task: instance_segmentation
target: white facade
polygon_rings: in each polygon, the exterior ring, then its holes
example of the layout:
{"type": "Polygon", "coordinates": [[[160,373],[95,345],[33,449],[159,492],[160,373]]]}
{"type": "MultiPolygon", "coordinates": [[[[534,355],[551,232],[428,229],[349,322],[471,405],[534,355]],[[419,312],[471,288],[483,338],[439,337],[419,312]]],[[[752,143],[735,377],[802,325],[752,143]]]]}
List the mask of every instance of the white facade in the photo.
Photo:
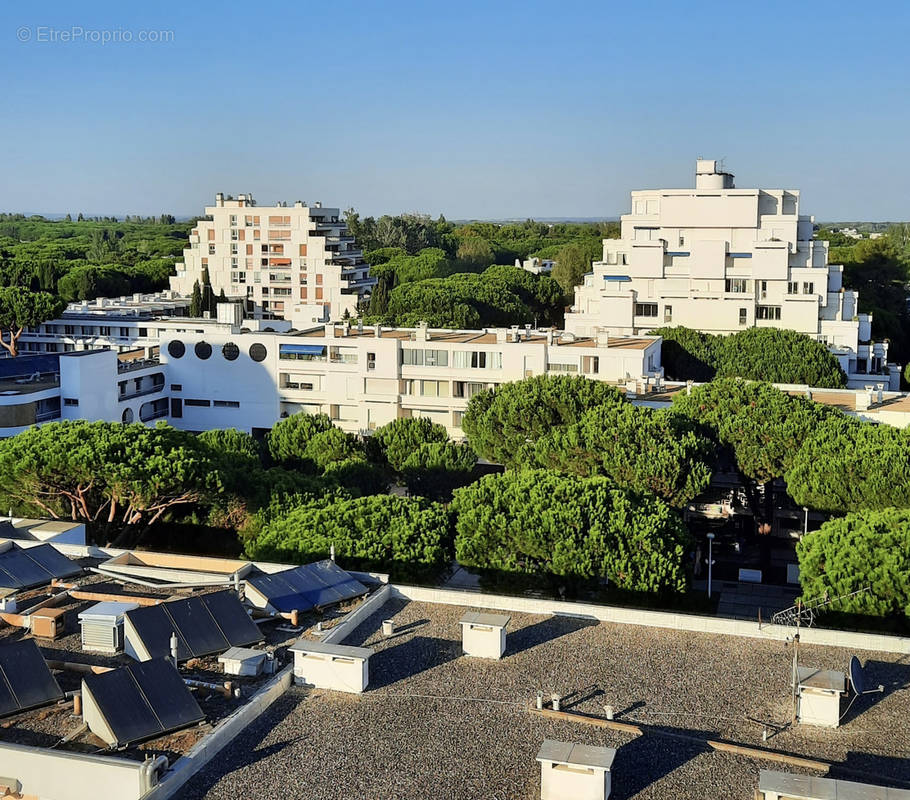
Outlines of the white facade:
{"type": "Polygon", "coordinates": [[[714,334],[730,334],[748,327],[778,327],[799,331],[827,344],[838,358],[853,387],[869,381],[869,375],[879,376],[894,389],[899,388],[899,368],[887,365],[887,343],[871,342],[871,316],[858,312],[858,293],[842,288],[842,266],[828,264],[828,242],[813,240],[813,217],[800,215],[798,190],[735,189],[733,177],[712,160],[697,160],[695,189],[658,189],[631,192],[631,212],[621,217],[621,238],[603,241],[603,257],[575,290],[574,306],[566,315],[566,330],[586,336],[599,326],[616,335],[637,335],[665,326],[683,326],[714,334]]]}
{"type": "Polygon", "coordinates": [[[323,208],[319,202],[312,207],[298,201],[291,206],[258,207],[250,194],[242,194],[235,198],[218,193],[214,205],[205,209],[207,219],[201,220],[191,232],[183,261],[176,264],[177,275],[170,279],[170,288],[185,296],[191,295],[195,281],[203,282],[203,272],[207,270],[213,291],[217,296],[223,290],[228,298],[246,300],[257,317],[274,315],[290,320],[299,327],[342,318],[345,312],[356,316],[358,303],[375,283],[337,208],[323,208]]]}
{"type": "Polygon", "coordinates": [[[399,417],[425,417],[444,426],[454,438],[462,438],[462,416],[474,393],[527,377],[544,374],[573,374],[610,382],[660,374],[660,338],[652,337],[595,339],[503,329],[484,331],[362,328],[330,325],[290,334],[190,335],[162,343],[161,354],[171,391],[171,423],[187,430],[233,427],[248,431],[271,428],[279,419],[299,412],[327,414],[340,429],[365,434],[399,417]]]}

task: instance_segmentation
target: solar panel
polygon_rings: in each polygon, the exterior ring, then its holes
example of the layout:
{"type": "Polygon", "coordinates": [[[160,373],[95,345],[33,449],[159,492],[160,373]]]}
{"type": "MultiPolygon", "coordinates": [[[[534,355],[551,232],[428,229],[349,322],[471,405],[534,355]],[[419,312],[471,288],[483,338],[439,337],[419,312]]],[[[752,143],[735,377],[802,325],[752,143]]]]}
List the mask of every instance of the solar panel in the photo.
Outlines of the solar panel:
{"type": "Polygon", "coordinates": [[[150,661],[132,664],[129,668],[138,686],[156,715],[164,731],[172,730],[201,720],[204,716],[198,704],[178,673],[169,662],[163,659],[156,659],[150,661]]]}
{"type": "Polygon", "coordinates": [[[162,605],[147,606],[126,612],[124,618],[129,620],[130,625],[134,628],[137,635],[152,658],[170,656],[170,640],[172,633],[176,632],[178,637],[177,658],[184,661],[193,655],[180,633],[175,630],[175,624],[162,605]]]}
{"type": "Polygon", "coordinates": [[[64,694],[47,665],[35,641],[30,639],[23,640],[0,646],[0,672],[2,676],[0,683],[0,714],[8,714],[48,704],[63,699],[64,694]]]}
{"type": "Polygon", "coordinates": [[[68,558],[50,544],[43,544],[26,549],[27,555],[55,577],[62,578],[82,572],[81,566],[68,558]]]}
{"type": "Polygon", "coordinates": [[[226,650],[230,646],[201,597],[192,597],[184,600],[170,602],[161,606],[170,616],[184,640],[189,651],[195,656],[201,656],[226,650]]]}
{"type": "Polygon", "coordinates": [[[331,585],[334,591],[338,593],[343,600],[349,599],[367,593],[368,588],[355,579],[347,572],[343,570],[334,562],[329,559],[310,565],[322,579],[331,585]]]}
{"type": "Polygon", "coordinates": [[[11,589],[24,589],[48,583],[54,578],[66,577],[81,572],[81,567],[60,553],[51,544],[43,544],[30,548],[24,548],[14,543],[11,547],[0,554],[0,586],[11,589]]]}
{"type": "Polygon", "coordinates": [[[247,582],[267,598],[268,602],[280,612],[300,611],[334,604],[366,593],[368,589],[329,559],[275,573],[250,578],[247,582]]]}
{"type": "Polygon", "coordinates": [[[93,715],[92,702],[96,706],[100,717],[110,730],[113,738],[103,737],[110,744],[125,744],[156,735],[162,731],[162,727],[150,704],[143,695],[127,666],[98,675],[86,675],[83,680],[84,707],[88,713],[85,721],[92,727],[93,715]]]}
{"type": "Polygon", "coordinates": [[[202,599],[230,646],[243,646],[259,641],[263,638],[261,631],[249,616],[237,596],[232,591],[223,591],[202,596],[202,599]]]}
{"type": "Polygon", "coordinates": [[[83,680],[84,705],[87,723],[92,730],[110,744],[120,746],[155,737],[167,732],[201,721],[204,715],[175,668],[162,658],[133,664],[98,675],[86,676],[83,680]]]}
{"type": "Polygon", "coordinates": [[[250,644],[263,639],[260,630],[250,618],[236,595],[230,589],[220,592],[173,601],[129,611],[125,616],[151,657],[166,657],[170,655],[170,638],[173,632],[177,632],[178,640],[177,658],[181,660],[222,652],[230,647],[250,644]]]}
{"type": "Polygon", "coordinates": [[[25,588],[49,582],[53,576],[46,570],[41,567],[17,546],[10,550],[0,554],[0,561],[5,572],[9,574],[15,582],[15,586],[9,588],[25,588]]]}

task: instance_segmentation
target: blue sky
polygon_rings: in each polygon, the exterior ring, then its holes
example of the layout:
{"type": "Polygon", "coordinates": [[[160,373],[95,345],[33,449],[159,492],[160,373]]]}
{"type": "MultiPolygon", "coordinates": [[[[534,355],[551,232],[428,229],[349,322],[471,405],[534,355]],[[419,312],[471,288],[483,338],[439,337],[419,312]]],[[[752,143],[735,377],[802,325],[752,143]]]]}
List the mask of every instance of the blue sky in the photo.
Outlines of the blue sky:
{"type": "Polygon", "coordinates": [[[910,219],[910,3],[683,2],[457,2],[386,2],[280,3],[6,3],[0,13],[0,67],[5,78],[0,133],[4,162],[0,208],[33,212],[197,214],[218,192],[252,192],[260,203],[300,199],[374,214],[418,211],[455,217],[613,216],[627,211],[630,189],[692,185],[695,157],[725,158],[739,185],[802,189],[804,211],[822,219],[910,219]],[[139,43],[141,31],[167,31],[171,42],[139,43]],[[102,32],[131,41],[97,42],[102,32]],[[78,41],[58,41],[75,27],[78,41]]]}

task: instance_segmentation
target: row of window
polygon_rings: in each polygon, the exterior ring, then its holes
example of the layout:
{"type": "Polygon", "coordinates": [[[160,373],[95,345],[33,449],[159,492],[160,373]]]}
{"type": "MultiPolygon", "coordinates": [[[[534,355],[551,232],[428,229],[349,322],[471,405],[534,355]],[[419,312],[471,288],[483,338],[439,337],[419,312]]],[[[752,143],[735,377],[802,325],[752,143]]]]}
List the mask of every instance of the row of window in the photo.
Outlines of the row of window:
{"type": "MultiPolygon", "coordinates": [[[[186,353],[186,345],[181,340],[171,340],[167,346],[168,354],[175,359],[181,359],[186,353]]],[[[194,355],[201,360],[207,360],[212,354],[212,345],[204,341],[199,341],[194,346],[194,355]]],[[[239,357],[240,351],[238,346],[232,342],[226,342],[221,349],[222,355],[227,361],[234,361],[239,357]]],[[[267,352],[265,346],[260,343],[253,343],[249,349],[249,356],[253,361],[260,362],[266,358],[267,352]]]]}

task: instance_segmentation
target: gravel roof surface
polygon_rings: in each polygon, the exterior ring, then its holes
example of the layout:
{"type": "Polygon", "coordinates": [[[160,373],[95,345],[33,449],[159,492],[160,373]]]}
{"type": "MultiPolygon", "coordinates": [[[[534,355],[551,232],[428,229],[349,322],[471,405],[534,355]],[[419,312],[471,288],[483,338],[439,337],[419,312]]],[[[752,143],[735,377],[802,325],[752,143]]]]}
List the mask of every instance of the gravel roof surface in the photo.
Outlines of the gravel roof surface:
{"type": "MultiPolygon", "coordinates": [[[[796,725],[761,744],[762,728],[744,717],[784,724],[790,717],[789,684],[792,650],[780,642],[602,623],[578,618],[511,614],[506,657],[499,662],[462,657],[459,620],[466,608],[391,600],[344,641],[377,649],[370,663],[370,688],[362,696],[293,688],[236,739],[177,795],[182,800],[255,796],[327,800],[344,799],[490,798],[539,798],[540,772],[535,757],[544,738],[619,748],[613,768],[613,800],[717,797],[752,800],[760,767],[798,772],[797,768],[712,751],[701,743],[665,734],[717,739],[838,762],[830,776],[910,788],[910,658],[860,651],[870,685],[884,684],[885,694],[861,697],[853,704],[837,731],[796,725]],[[542,718],[530,712],[537,690],[562,694],[564,708],[604,716],[603,705],[612,705],[619,720],[659,726],[665,735],[650,732],[640,737],[583,724],[542,718]],[[389,639],[381,636],[380,622],[392,617],[399,631],[389,639]]],[[[851,653],[843,649],[802,645],[801,665],[846,670],[851,653]]]]}

